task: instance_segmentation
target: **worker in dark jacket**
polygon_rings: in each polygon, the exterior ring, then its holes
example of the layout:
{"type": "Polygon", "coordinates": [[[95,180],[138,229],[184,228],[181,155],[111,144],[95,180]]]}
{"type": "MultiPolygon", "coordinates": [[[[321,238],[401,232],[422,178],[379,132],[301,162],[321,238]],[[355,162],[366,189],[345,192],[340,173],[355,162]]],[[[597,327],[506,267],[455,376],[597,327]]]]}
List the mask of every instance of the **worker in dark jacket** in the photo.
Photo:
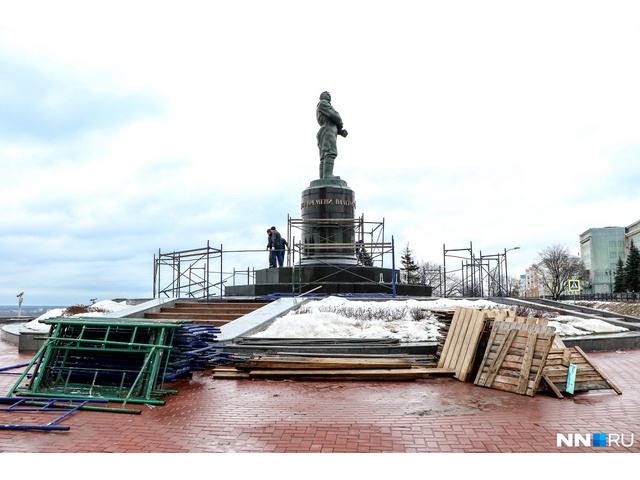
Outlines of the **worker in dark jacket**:
{"type": "Polygon", "coordinates": [[[272,257],[271,263],[276,267],[276,261],[279,267],[283,266],[284,261],[285,243],[280,233],[276,229],[274,225],[271,228],[271,238],[270,236],[272,247],[272,257]]]}

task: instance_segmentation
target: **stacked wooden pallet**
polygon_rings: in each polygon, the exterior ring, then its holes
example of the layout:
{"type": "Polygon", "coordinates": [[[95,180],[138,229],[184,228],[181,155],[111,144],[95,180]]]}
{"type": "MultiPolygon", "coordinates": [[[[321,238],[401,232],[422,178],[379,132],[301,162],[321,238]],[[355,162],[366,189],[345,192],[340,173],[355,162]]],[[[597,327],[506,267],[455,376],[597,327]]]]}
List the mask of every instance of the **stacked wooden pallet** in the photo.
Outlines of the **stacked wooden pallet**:
{"type": "Polygon", "coordinates": [[[478,385],[511,392],[533,396],[538,390],[547,356],[551,348],[555,334],[553,328],[540,325],[514,322],[496,321],[493,326],[484,356],[474,383],[478,385]]]}
{"type": "Polygon", "coordinates": [[[560,390],[566,387],[569,364],[578,366],[577,385],[579,389],[600,388],[610,388],[621,394],[620,390],[592,363],[580,348],[566,349],[546,318],[532,318],[520,317],[508,310],[481,310],[458,307],[454,315],[439,360],[438,367],[455,369],[454,377],[462,381],[474,378],[475,385],[531,396],[544,389],[550,389],[562,399],[560,390]]]}
{"type": "Polygon", "coordinates": [[[566,391],[570,365],[574,365],[576,369],[574,391],[579,391],[605,389],[613,389],[618,395],[622,393],[618,387],[597,367],[579,346],[568,348],[552,348],[547,357],[547,360],[542,374],[543,382],[539,389],[544,390],[549,389],[559,398],[565,398],[561,391],[566,391]]]}

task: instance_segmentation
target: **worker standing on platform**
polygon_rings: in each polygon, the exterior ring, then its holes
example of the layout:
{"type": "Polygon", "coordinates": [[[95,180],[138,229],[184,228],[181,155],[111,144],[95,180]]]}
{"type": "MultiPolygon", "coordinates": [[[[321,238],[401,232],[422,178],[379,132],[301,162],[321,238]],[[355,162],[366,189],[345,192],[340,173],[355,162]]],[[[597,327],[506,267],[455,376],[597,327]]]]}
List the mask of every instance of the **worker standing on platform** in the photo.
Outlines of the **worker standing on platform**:
{"type": "Polygon", "coordinates": [[[277,266],[282,267],[284,262],[284,245],[283,240],[281,234],[277,231],[275,226],[271,226],[271,231],[272,255],[271,262],[275,268],[277,262],[277,266]]]}
{"type": "Polygon", "coordinates": [[[275,259],[275,254],[273,248],[273,242],[272,233],[271,229],[267,229],[268,240],[267,249],[268,253],[269,251],[269,268],[272,268],[276,266],[275,259]]]}

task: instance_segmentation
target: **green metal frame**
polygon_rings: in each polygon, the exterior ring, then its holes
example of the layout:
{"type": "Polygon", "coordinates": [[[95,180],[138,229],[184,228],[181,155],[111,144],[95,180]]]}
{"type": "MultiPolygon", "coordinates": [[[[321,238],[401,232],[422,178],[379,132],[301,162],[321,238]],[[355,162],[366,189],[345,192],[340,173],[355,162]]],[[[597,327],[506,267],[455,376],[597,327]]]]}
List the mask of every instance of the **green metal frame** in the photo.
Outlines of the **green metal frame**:
{"type": "Polygon", "coordinates": [[[43,322],[52,326],[50,335],[44,338],[44,344],[11,390],[9,395],[66,398],[98,398],[123,403],[122,407],[129,403],[165,404],[160,398],[164,395],[177,393],[177,391],[164,389],[164,376],[167,370],[174,333],[182,325],[191,321],[181,321],[92,317],[57,317],[43,322]],[[26,386],[19,386],[31,372],[31,378],[26,386]]]}

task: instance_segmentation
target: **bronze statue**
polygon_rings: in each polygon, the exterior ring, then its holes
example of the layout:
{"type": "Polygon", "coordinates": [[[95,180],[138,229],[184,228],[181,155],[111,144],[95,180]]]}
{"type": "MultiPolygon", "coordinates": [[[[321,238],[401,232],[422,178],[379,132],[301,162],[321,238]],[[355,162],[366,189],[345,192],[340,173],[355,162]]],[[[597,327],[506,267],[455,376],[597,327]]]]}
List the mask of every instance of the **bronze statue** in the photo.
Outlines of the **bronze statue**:
{"type": "Polygon", "coordinates": [[[317,134],[317,139],[320,158],[320,166],[319,171],[320,175],[320,179],[330,178],[334,178],[333,171],[334,162],[337,155],[337,135],[345,137],[349,134],[343,127],[343,123],[339,113],[335,110],[331,104],[331,95],[326,91],[320,95],[320,101],[317,106],[316,115],[318,123],[321,127],[317,134]]]}

